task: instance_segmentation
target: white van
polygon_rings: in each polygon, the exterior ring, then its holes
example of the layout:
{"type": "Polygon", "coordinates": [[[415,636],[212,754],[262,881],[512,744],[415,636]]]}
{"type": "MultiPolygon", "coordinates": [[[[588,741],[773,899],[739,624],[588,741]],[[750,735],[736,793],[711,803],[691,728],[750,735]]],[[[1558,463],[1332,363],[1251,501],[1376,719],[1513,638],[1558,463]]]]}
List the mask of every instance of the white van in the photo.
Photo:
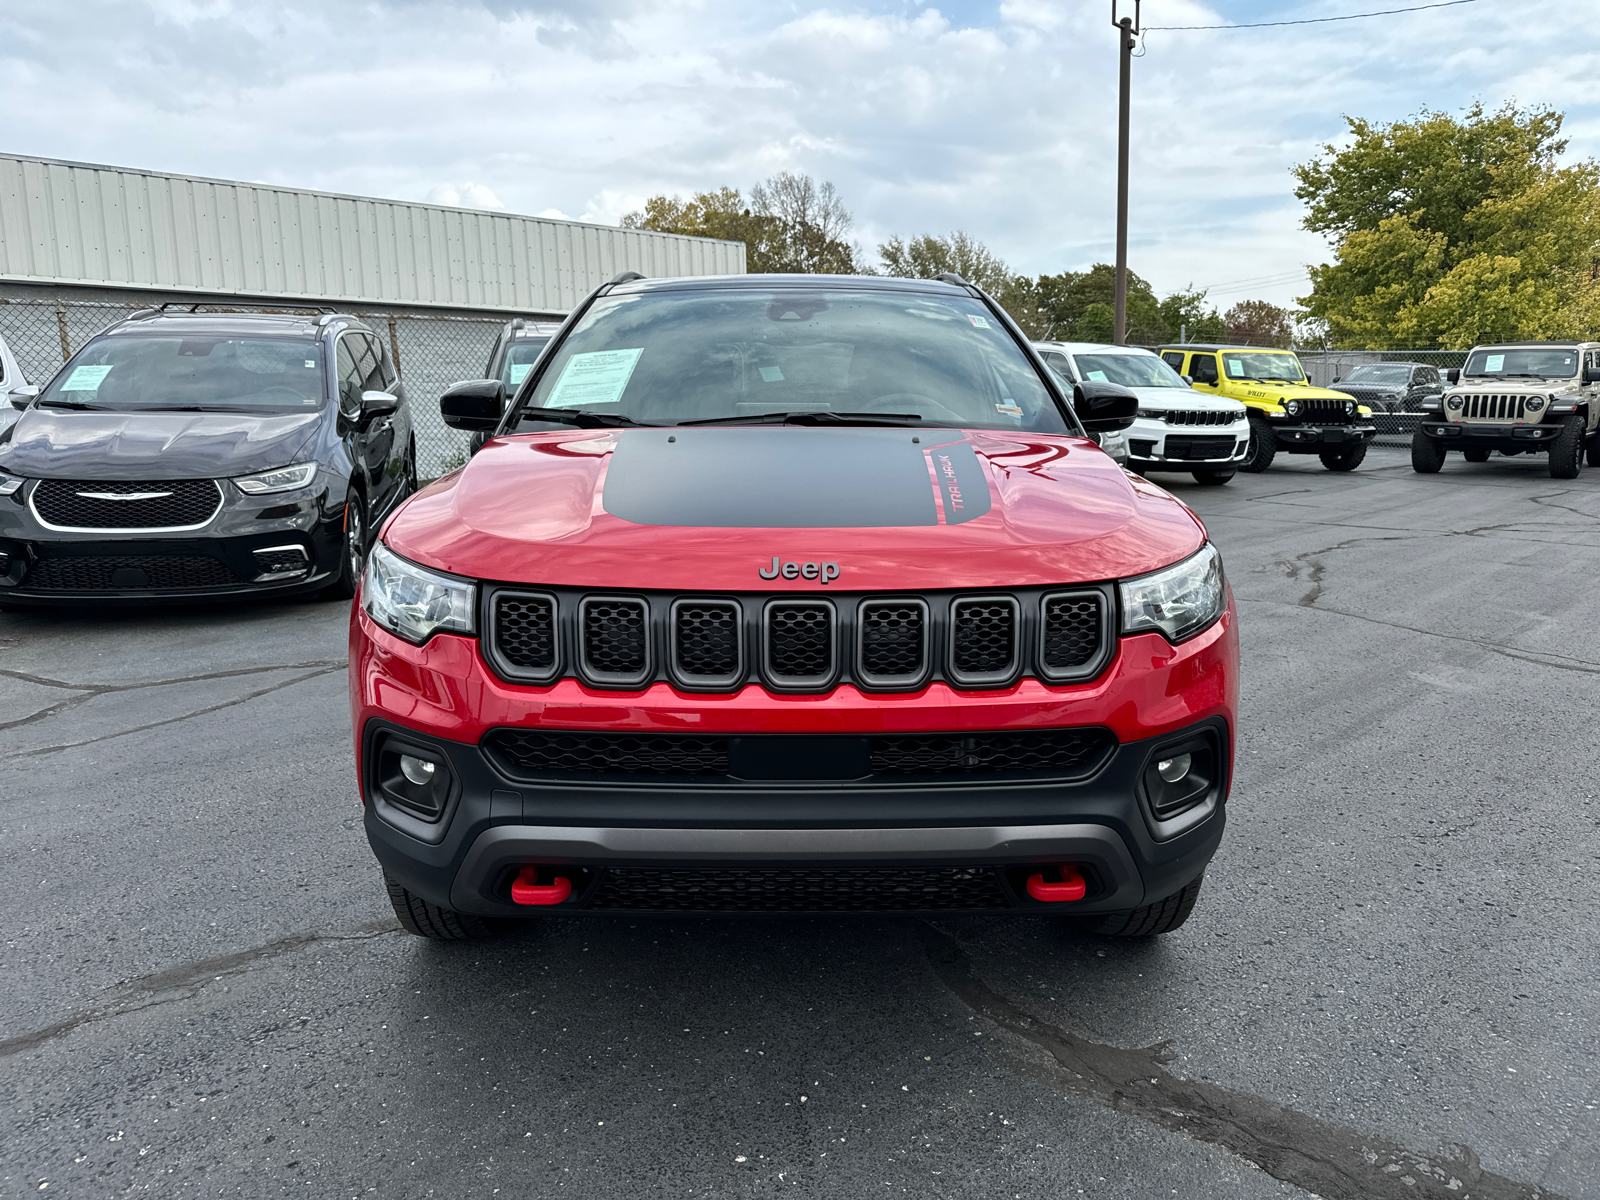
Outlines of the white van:
{"type": "Polygon", "coordinates": [[[1130,388],[1140,399],[1139,415],[1128,431],[1128,469],[1140,474],[1155,471],[1185,471],[1201,484],[1218,485],[1229,482],[1246,456],[1251,432],[1244,403],[1196,391],[1155,353],[1135,347],[1092,343],[1034,342],[1034,346],[1049,365],[1067,379],[1108,381],[1130,388]]]}

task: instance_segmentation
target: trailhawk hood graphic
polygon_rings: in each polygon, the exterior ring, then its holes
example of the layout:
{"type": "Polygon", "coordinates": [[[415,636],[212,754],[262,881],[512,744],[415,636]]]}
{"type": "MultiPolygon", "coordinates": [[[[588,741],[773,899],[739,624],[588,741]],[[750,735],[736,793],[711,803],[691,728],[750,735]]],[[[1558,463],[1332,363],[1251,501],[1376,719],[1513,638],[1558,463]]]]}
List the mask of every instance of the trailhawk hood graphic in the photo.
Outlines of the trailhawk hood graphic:
{"type": "Polygon", "coordinates": [[[318,412],[279,414],[135,412],[94,412],[31,408],[13,425],[11,442],[0,446],[0,468],[25,477],[126,480],[232,476],[285,466],[295,461],[316,429],[318,412]]]}
{"type": "Polygon", "coordinates": [[[696,590],[816,590],[819,580],[800,574],[763,583],[752,568],[771,563],[837,563],[841,574],[829,591],[1047,585],[1128,577],[1165,566],[1200,548],[1205,534],[1193,512],[1159,487],[1125,473],[1087,438],[947,429],[746,427],[705,429],[681,428],[566,432],[493,439],[461,470],[426,488],[402,508],[383,536],[395,551],[420,563],[477,579],[570,586],[696,590]]]}

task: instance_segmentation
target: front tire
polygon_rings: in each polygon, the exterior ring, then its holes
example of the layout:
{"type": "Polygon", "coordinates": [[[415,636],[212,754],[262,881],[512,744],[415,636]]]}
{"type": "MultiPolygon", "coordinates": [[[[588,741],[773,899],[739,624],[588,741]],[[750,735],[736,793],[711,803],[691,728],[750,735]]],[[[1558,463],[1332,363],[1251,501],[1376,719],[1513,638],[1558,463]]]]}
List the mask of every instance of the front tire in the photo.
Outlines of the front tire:
{"type": "Polygon", "coordinates": [[[1445,461],[1447,450],[1438,441],[1429,438],[1420,428],[1414,432],[1411,447],[1411,456],[1414,472],[1427,474],[1438,473],[1445,461]]]}
{"type": "Polygon", "coordinates": [[[1086,932],[1107,936],[1146,938],[1168,933],[1180,927],[1189,917],[1197,900],[1203,880],[1202,876],[1192,881],[1181,890],[1161,900],[1133,910],[1080,919],[1080,927],[1086,932]]]}
{"type": "Polygon", "coordinates": [[[1549,476],[1555,479],[1573,479],[1578,477],[1584,464],[1585,453],[1584,442],[1585,429],[1583,417],[1572,416],[1563,420],[1561,432],[1551,444],[1549,451],[1549,476]]]}
{"type": "Polygon", "coordinates": [[[1491,455],[1489,450],[1480,448],[1464,449],[1461,454],[1466,462],[1479,464],[1488,462],[1491,455]]]}
{"type": "Polygon", "coordinates": [[[1205,486],[1219,486],[1227,483],[1236,475],[1236,469],[1230,468],[1219,470],[1196,470],[1191,473],[1196,482],[1205,486]]]}
{"type": "Polygon", "coordinates": [[[1252,414],[1249,419],[1250,433],[1247,456],[1238,468],[1248,473],[1261,473],[1269,468],[1277,452],[1277,444],[1274,430],[1265,419],[1252,414]]]}
{"type": "Polygon", "coordinates": [[[1363,443],[1355,447],[1339,452],[1325,452],[1318,455],[1326,470],[1338,472],[1347,472],[1353,470],[1361,464],[1367,451],[1367,445],[1363,443]]]}
{"type": "Polygon", "coordinates": [[[1600,467],[1600,433],[1596,433],[1586,444],[1586,464],[1591,467],[1600,467]]]}
{"type": "Polygon", "coordinates": [[[360,492],[352,488],[345,503],[344,536],[340,572],[335,581],[327,586],[322,593],[324,600],[348,600],[354,597],[365,563],[367,549],[365,511],[360,492]]]}
{"type": "Polygon", "coordinates": [[[491,936],[494,932],[482,918],[437,906],[412,893],[385,872],[385,886],[396,916],[405,930],[414,935],[434,940],[460,941],[480,939],[491,936]]]}

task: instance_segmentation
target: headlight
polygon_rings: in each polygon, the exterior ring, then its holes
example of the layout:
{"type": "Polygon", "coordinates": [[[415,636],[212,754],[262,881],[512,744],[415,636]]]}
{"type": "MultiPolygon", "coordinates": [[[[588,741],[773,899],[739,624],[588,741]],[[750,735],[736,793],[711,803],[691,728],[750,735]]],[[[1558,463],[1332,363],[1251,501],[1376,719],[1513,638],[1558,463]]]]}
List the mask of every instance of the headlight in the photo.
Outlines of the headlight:
{"type": "Polygon", "coordinates": [[[307,485],[312,481],[317,469],[317,463],[306,463],[281,468],[252,475],[234,478],[233,482],[242,491],[250,495],[256,495],[293,490],[307,485]]]}
{"type": "Polygon", "coordinates": [[[0,471],[0,496],[8,496],[14,494],[24,483],[24,479],[0,471]]]}
{"type": "Polygon", "coordinates": [[[1140,407],[1137,411],[1136,415],[1138,419],[1155,420],[1162,420],[1165,414],[1159,411],[1140,407]]]}
{"type": "MultiPolygon", "coordinates": [[[[1526,401],[1526,407],[1528,411],[1537,411],[1543,407],[1545,403],[1545,398],[1538,396],[1529,396],[1526,401]]],[[[0,484],[0,494],[6,494],[4,484],[0,484]]]]}
{"type": "Polygon", "coordinates": [[[1356,405],[1354,401],[1347,400],[1345,403],[1345,410],[1347,414],[1354,413],[1356,409],[1356,405]]]}
{"type": "Polygon", "coordinates": [[[421,645],[438,632],[475,634],[476,585],[466,580],[425,569],[396,555],[380,542],[375,544],[368,558],[362,588],[364,609],[375,622],[403,639],[421,645]]]}
{"type": "Polygon", "coordinates": [[[1448,408],[1452,410],[1460,410],[1463,406],[1464,401],[1462,397],[1458,395],[1453,395],[1446,398],[1445,402],[1448,408]]]}
{"type": "Polygon", "coordinates": [[[1160,632],[1171,642],[1179,642],[1205,629],[1221,616],[1226,606],[1225,582],[1220,554],[1209,542],[1200,551],[1176,565],[1119,584],[1123,612],[1122,629],[1123,633],[1160,632]]]}
{"type": "Polygon", "coordinates": [[[1284,405],[1286,412],[1291,415],[1297,415],[1300,410],[1300,401],[1293,399],[1287,401],[1284,405]]]}

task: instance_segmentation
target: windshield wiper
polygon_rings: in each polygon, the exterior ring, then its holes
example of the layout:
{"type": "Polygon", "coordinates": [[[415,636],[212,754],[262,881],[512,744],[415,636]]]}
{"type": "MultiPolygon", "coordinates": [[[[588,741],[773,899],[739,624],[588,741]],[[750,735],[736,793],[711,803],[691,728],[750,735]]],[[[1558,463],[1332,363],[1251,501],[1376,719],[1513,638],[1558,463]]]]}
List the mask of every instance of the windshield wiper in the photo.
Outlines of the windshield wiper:
{"type": "MultiPolygon", "coordinates": [[[[132,411],[153,412],[210,412],[247,413],[267,410],[271,407],[288,407],[286,406],[264,406],[258,407],[248,406],[206,405],[175,405],[171,406],[142,406],[132,411]]],[[[293,411],[301,411],[297,408],[293,411]]]]}
{"type": "Polygon", "coordinates": [[[1298,384],[1304,381],[1285,377],[1263,377],[1259,382],[1281,382],[1292,385],[1298,384]]]}
{"type": "Polygon", "coordinates": [[[729,424],[856,425],[881,425],[896,426],[923,422],[919,414],[838,412],[832,410],[783,412],[678,421],[678,426],[697,426],[729,424]]]}
{"type": "Polygon", "coordinates": [[[36,401],[40,407],[55,407],[74,410],[110,411],[106,406],[85,402],[52,398],[36,401]]]}
{"type": "Polygon", "coordinates": [[[565,409],[534,408],[522,410],[518,415],[518,422],[526,420],[543,420],[586,428],[637,426],[648,424],[617,413],[606,413],[583,409],[565,409]]]}

